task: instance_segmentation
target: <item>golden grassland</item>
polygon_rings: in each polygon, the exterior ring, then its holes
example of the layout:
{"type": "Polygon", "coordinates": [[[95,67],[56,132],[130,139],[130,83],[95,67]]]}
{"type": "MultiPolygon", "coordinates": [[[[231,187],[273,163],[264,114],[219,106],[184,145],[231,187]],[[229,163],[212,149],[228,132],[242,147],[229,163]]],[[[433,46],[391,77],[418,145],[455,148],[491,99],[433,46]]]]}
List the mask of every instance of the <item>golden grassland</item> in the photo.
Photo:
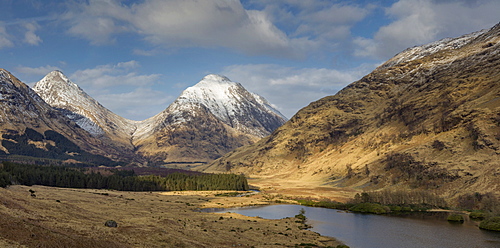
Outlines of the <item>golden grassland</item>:
{"type": "Polygon", "coordinates": [[[104,190],[59,188],[40,186],[22,186],[17,185],[0,189],[0,247],[294,247],[300,244],[315,244],[320,247],[335,246],[341,243],[331,238],[322,236],[314,232],[300,229],[302,223],[297,223],[295,217],[278,220],[268,220],[257,217],[248,217],[233,213],[205,213],[195,211],[200,208],[219,207],[230,207],[269,204],[274,203],[273,194],[262,193],[241,197],[215,196],[223,192],[128,192],[104,190]],[[118,224],[117,228],[107,227],[103,224],[108,220],[115,220],[118,224]],[[30,196],[30,189],[35,192],[36,197],[30,196]]]}

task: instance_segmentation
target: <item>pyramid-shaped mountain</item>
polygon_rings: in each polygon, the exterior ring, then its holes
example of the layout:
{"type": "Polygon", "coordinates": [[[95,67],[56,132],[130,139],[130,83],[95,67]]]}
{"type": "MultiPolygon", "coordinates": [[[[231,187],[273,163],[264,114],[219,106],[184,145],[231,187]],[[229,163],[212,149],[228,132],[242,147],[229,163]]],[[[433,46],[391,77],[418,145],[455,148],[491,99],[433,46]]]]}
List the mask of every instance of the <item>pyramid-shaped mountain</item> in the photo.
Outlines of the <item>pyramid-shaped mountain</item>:
{"type": "Polygon", "coordinates": [[[211,74],[205,77],[197,84],[188,88],[166,109],[157,115],[142,122],[134,136],[134,142],[138,148],[138,152],[149,157],[154,157],[156,161],[171,162],[205,162],[213,160],[238,147],[250,144],[263,137],[268,135],[285,122],[286,118],[275,109],[262,97],[248,91],[240,84],[231,81],[225,77],[211,74]]]}

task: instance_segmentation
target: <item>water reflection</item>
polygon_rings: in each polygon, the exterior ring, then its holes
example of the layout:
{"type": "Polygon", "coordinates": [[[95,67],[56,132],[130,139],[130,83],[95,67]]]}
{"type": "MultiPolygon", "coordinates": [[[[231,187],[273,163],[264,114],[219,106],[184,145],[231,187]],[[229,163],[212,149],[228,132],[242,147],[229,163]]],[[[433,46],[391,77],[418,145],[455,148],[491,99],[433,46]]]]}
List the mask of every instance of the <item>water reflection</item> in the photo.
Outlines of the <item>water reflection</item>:
{"type": "Polygon", "coordinates": [[[331,209],[307,207],[296,205],[272,205],[270,206],[230,209],[224,209],[216,212],[233,212],[249,216],[257,216],[268,219],[279,219],[296,215],[301,208],[305,208],[309,224],[313,226],[312,230],[326,236],[334,237],[344,242],[351,247],[365,248],[382,247],[393,247],[397,248],[404,247],[410,248],[433,247],[467,247],[496,248],[500,247],[500,233],[481,230],[477,227],[477,223],[467,219],[463,224],[454,224],[446,221],[447,213],[413,213],[396,216],[360,214],[352,213],[331,209]]]}

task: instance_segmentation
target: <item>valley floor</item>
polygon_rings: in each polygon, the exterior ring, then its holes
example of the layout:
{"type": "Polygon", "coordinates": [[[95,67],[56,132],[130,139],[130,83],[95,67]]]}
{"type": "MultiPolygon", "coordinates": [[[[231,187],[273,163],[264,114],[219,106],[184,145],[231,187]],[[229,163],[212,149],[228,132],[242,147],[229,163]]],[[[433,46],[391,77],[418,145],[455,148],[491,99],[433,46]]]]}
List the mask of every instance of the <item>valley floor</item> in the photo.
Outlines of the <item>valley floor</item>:
{"type": "Polygon", "coordinates": [[[210,207],[229,207],[266,204],[276,202],[268,193],[239,197],[215,196],[218,192],[125,192],[105,190],[56,188],[40,186],[16,186],[0,189],[0,247],[253,247],[294,247],[301,244],[315,244],[321,247],[336,246],[341,243],[331,238],[322,236],[311,231],[298,229],[302,224],[296,222],[295,218],[276,220],[268,220],[256,217],[248,217],[232,213],[203,213],[194,210],[210,207]],[[107,227],[103,224],[108,220],[114,220],[119,224],[117,228],[107,227]],[[30,190],[35,191],[36,198],[30,195],[30,190]]]}
{"type": "Polygon", "coordinates": [[[355,193],[362,193],[363,191],[358,190],[346,187],[335,187],[327,185],[320,181],[295,180],[267,177],[256,178],[248,179],[249,184],[259,188],[263,192],[272,195],[278,195],[284,198],[290,198],[294,199],[301,198],[310,198],[319,200],[324,199],[341,202],[346,202],[354,197],[355,193]]]}

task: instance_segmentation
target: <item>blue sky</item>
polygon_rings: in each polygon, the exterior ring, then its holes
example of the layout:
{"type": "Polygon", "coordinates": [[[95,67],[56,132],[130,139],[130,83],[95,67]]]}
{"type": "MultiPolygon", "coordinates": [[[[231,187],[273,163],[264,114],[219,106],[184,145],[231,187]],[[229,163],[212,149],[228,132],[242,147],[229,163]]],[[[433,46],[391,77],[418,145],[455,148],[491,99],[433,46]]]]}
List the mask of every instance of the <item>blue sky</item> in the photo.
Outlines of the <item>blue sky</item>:
{"type": "Polygon", "coordinates": [[[241,84],[249,90],[265,97],[289,118],[301,108],[322,97],[333,94],[345,86],[370,72],[378,65],[408,47],[423,44],[447,37],[454,37],[491,27],[500,21],[500,0],[418,0],[380,1],[274,0],[93,0],[82,1],[36,0],[0,0],[0,67],[10,71],[25,83],[32,85],[51,70],[60,70],[89,94],[115,113],[132,120],[142,120],[161,112],[186,88],[195,84],[208,74],[212,73],[224,75],[241,84]]]}

